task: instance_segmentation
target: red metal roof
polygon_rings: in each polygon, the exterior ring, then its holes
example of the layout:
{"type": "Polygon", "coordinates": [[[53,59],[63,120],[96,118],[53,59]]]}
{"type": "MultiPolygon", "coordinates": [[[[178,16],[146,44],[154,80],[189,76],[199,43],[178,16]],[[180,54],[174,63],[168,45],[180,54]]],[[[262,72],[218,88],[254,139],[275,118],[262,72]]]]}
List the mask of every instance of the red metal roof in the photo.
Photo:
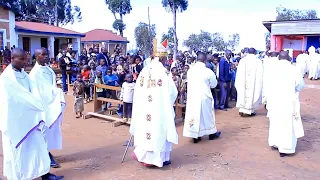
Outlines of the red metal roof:
{"type": "Polygon", "coordinates": [[[120,42],[129,43],[129,41],[125,38],[120,36],[113,32],[109,30],[99,29],[95,29],[90,31],[84,34],[87,35],[80,40],[83,42],[120,42]]]}
{"type": "Polygon", "coordinates": [[[75,31],[69,30],[64,28],[51,25],[43,23],[34,22],[20,21],[16,21],[16,29],[19,33],[19,31],[29,33],[41,33],[50,34],[55,35],[53,34],[62,35],[68,35],[84,37],[86,35],[75,31]]]}

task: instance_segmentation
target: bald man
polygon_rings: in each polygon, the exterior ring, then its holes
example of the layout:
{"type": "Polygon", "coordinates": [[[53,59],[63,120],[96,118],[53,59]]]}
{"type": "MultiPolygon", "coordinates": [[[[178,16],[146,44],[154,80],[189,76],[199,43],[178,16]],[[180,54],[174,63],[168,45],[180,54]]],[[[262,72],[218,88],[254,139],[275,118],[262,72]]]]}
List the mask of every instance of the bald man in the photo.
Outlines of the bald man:
{"type": "Polygon", "coordinates": [[[237,70],[236,78],[235,83],[235,87],[237,91],[237,102],[236,107],[239,108],[239,116],[246,117],[255,116],[255,110],[261,103],[263,75],[263,66],[261,60],[256,57],[256,51],[253,47],[248,50],[248,55],[242,59],[239,63],[237,70]]]}
{"type": "MultiPolygon", "coordinates": [[[[61,128],[63,113],[66,104],[64,96],[62,90],[59,88],[57,88],[56,81],[56,74],[47,64],[49,60],[48,55],[48,51],[44,48],[40,48],[35,51],[36,64],[35,65],[29,74],[31,80],[35,83],[37,87],[39,92],[41,92],[40,97],[45,109],[45,121],[46,125],[45,136],[47,141],[48,149],[49,151],[53,150],[62,150],[62,135],[61,128]]],[[[54,159],[50,151],[49,154],[51,161],[51,167],[55,168],[59,168],[60,166],[54,159]]]]}
{"type": "Polygon", "coordinates": [[[302,76],[301,78],[300,68],[291,65],[290,58],[287,52],[281,52],[279,56],[279,61],[273,69],[272,77],[272,85],[277,88],[270,88],[268,91],[268,101],[267,105],[269,121],[269,137],[268,141],[270,146],[279,151],[281,157],[291,154],[295,153],[295,149],[297,144],[297,138],[304,137],[304,132],[301,119],[300,113],[300,109],[299,92],[303,89],[304,83],[302,76]]]}
{"type": "Polygon", "coordinates": [[[58,180],[63,179],[63,176],[56,176],[49,173],[50,169],[50,160],[48,153],[46,142],[43,136],[45,114],[44,113],[45,109],[40,99],[39,93],[36,87],[30,79],[27,73],[23,69],[26,63],[26,54],[24,50],[20,49],[13,49],[12,52],[11,64],[5,70],[0,77],[0,92],[2,100],[0,104],[0,129],[2,133],[2,143],[4,159],[3,174],[9,179],[20,180],[35,179],[41,176],[43,180],[58,180]]]}

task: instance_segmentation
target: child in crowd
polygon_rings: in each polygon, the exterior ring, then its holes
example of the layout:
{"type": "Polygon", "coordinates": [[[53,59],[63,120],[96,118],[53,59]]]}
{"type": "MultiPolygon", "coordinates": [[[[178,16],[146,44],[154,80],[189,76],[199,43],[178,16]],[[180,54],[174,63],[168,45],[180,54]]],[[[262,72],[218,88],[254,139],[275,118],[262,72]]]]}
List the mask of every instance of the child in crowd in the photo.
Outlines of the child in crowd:
{"type": "Polygon", "coordinates": [[[111,66],[112,74],[117,74],[117,65],[116,64],[112,64],[111,66]]]}
{"type": "Polygon", "coordinates": [[[180,78],[176,67],[172,67],[174,68],[171,68],[172,77],[175,84],[178,90],[179,88],[180,82],[180,78]]]}
{"type": "Polygon", "coordinates": [[[231,94],[230,99],[233,100],[233,98],[236,102],[237,98],[237,92],[235,87],[235,83],[236,75],[237,67],[235,63],[233,63],[231,67],[231,76],[232,74],[231,79],[231,94]]]}
{"type": "Polygon", "coordinates": [[[96,68],[95,64],[91,64],[89,65],[91,70],[90,73],[90,100],[93,100],[94,90],[94,85],[96,77],[96,68]]]}
{"type": "Polygon", "coordinates": [[[99,62],[100,62],[100,65],[96,67],[96,70],[98,70],[102,72],[102,76],[105,76],[106,74],[107,68],[106,64],[106,60],[102,58],[101,58],[99,62]]]}
{"type": "MultiPolygon", "coordinates": [[[[102,72],[98,70],[97,72],[96,70],[96,74],[94,82],[96,84],[105,84],[104,81],[103,77],[102,76],[102,72]]],[[[105,97],[105,93],[103,88],[97,88],[96,86],[96,91],[97,97],[105,97]]]]}
{"type": "Polygon", "coordinates": [[[133,78],[132,74],[127,74],[126,77],[126,83],[125,81],[122,85],[121,91],[120,100],[123,101],[123,121],[126,122],[131,122],[132,112],[132,106],[133,98],[135,83],[133,82],[133,78]]]}
{"type": "Polygon", "coordinates": [[[76,114],[76,118],[77,118],[81,117],[84,110],[84,101],[83,103],[84,97],[84,91],[85,85],[83,81],[83,78],[81,74],[77,74],[77,78],[73,85],[73,95],[75,99],[74,107],[74,111],[76,114]]]}
{"type": "Polygon", "coordinates": [[[89,103],[90,95],[90,77],[91,71],[89,66],[87,65],[86,64],[83,68],[83,72],[81,73],[83,78],[83,81],[85,85],[84,89],[85,95],[85,102],[88,103],[89,103]]]}
{"type": "Polygon", "coordinates": [[[185,72],[184,74],[183,72],[183,76],[182,74],[179,90],[179,98],[178,102],[181,104],[186,104],[187,96],[187,72],[185,72]]]}
{"type": "MultiPolygon", "coordinates": [[[[117,84],[118,78],[116,74],[112,74],[112,68],[108,68],[107,73],[104,77],[104,81],[106,85],[112,86],[116,86],[117,84]]],[[[112,90],[109,90],[107,93],[107,97],[114,99],[116,99],[116,91],[112,90]]]]}

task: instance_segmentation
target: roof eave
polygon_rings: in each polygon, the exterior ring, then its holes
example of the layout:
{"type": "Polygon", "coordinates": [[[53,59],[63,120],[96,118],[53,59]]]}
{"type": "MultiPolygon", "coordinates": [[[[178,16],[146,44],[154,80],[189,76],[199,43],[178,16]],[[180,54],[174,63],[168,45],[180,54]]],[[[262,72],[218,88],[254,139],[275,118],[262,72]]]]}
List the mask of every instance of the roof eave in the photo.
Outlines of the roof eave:
{"type": "Polygon", "coordinates": [[[266,21],[262,22],[265,28],[270,32],[271,32],[271,27],[272,23],[270,22],[269,22],[266,21]]]}
{"type": "Polygon", "coordinates": [[[92,40],[94,41],[88,40],[81,40],[81,42],[99,42],[114,43],[128,43],[131,41],[122,41],[108,40],[92,40]]]}
{"type": "Polygon", "coordinates": [[[62,33],[50,32],[36,31],[27,29],[19,28],[16,27],[15,30],[18,32],[26,33],[35,34],[52,35],[63,36],[72,36],[81,37],[85,37],[85,34],[76,34],[62,33]]]}

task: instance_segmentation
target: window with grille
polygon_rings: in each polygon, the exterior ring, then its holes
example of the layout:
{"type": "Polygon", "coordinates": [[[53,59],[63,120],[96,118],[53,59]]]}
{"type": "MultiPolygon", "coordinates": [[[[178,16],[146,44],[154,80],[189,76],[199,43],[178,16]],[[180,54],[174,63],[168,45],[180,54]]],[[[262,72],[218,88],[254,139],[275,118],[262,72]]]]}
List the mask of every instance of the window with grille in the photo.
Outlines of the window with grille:
{"type": "Polygon", "coordinates": [[[3,50],[4,48],[4,39],[3,34],[5,33],[1,32],[0,33],[0,50],[3,50]]]}

